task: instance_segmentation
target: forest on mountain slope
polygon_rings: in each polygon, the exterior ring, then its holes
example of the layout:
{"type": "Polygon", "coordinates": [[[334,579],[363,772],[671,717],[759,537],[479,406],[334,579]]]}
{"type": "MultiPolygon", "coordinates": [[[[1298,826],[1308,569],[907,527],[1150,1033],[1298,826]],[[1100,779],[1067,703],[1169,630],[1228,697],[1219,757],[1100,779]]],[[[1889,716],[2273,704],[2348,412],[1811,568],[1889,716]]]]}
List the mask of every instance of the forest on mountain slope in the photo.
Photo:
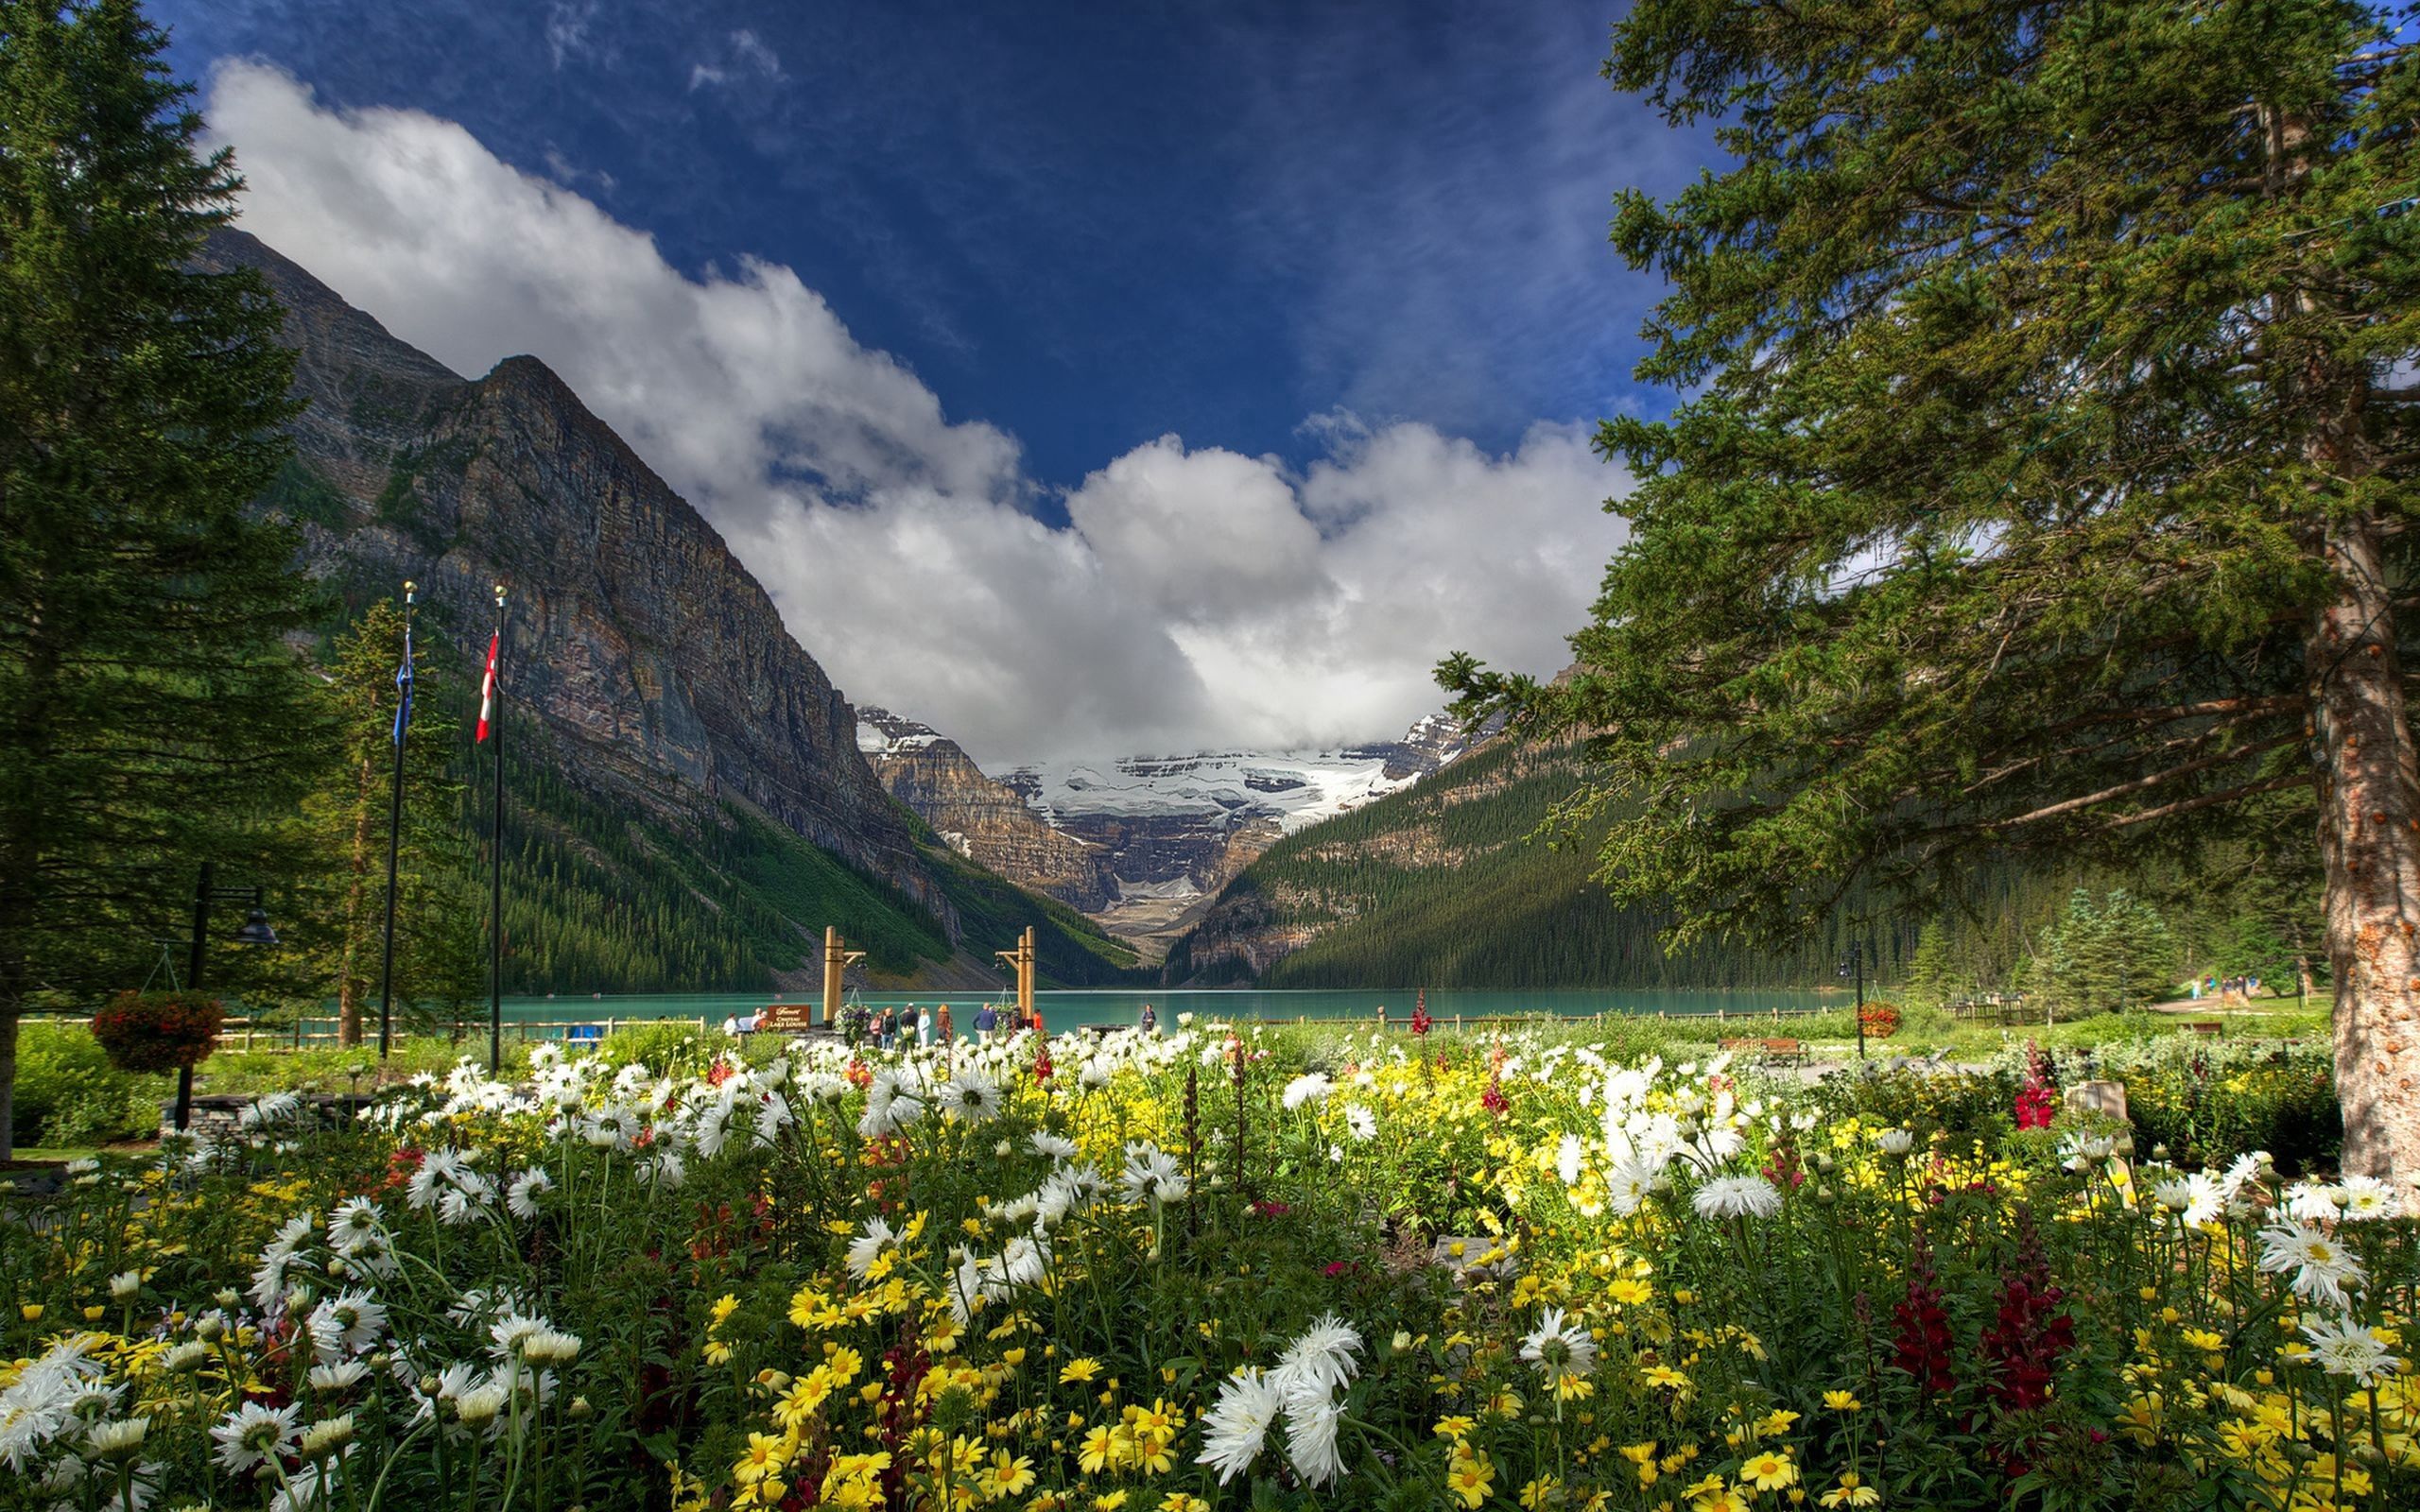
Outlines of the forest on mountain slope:
{"type": "Polygon", "coordinates": [[[1575,833],[1558,833],[1548,823],[1557,804],[1579,790],[1582,770],[1577,747],[1531,747],[1499,740],[1399,793],[1286,836],[1236,877],[1168,959],[1170,980],[1284,988],[1737,988],[1834,987],[1855,940],[1871,987],[1939,999],[2027,988],[2028,971],[2081,890],[2099,901],[2117,891],[2155,910],[2165,945],[2142,956],[2144,975],[2126,989],[2138,998],[2190,973],[2252,974],[2288,986],[2317,937],[2317,902],[2308,888],[2271,876],[2247,858],[2187,869],[2158,863],[2120,872],[2080,867],[2029,869],[2010,862],[1980,872],[1965,903],[1923,916],[1885,915],[1854,889],[1820,928],[1780,948],[1728,941],[1668,950],[1661,938],[1670,917],[1615,903],[1594,875],[1606,817],[1575,833]],[[1254,974],[1238,945],[1252,939],[1276,945],[1297,931],[1311,936],[1254,974]]]}

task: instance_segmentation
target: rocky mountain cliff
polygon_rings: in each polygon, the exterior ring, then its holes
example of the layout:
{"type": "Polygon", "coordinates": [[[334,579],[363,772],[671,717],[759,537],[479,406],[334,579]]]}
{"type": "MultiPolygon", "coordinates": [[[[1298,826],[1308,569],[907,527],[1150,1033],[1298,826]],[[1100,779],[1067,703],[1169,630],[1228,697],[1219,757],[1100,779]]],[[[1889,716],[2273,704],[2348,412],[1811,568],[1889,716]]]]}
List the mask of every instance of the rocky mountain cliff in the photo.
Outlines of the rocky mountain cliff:
{"type": "MultiPolygon", "coordinates": [[[[877,964],[906,978],[968,954],[987,962],[992,934],[1013,935],[1011,890],[942,850],[887,792],[858,749],[856,714],[783,625],[769,598],[705,521],[537,359],[511,357],[479,379],[464,379],[394,337],[308,273],[248,235],[227,231],[207,244],[204,266],[257,268],[285,307],[306,410],[292,426],[297,455],[264,504],[302,524],[307,566],[348,605],[392,593],[406,576],[421,583],[424,610],[474,667],[493,615],[491,584],[509,585],[504,676],[519,760],[535,767],[508,864],[552,867],[562,913],[507,925],[524,985],[584,988],[591,981],[535,981],[550,919],[564,936],[589,925],[582,903],[631,910],[631,933],[667,908],[727,924],[736,909],[749,915],[746,973],[796,967],[828,921],[877,945],[877,964]],[[971,938],[969,910],[985,921],[971,938]]],[[[1124,954],[1067,915],[1049,924],[1059,977],[1080,981],[1124,954]]]]}
{"type": "Polygon", "coordinates": [[[1325,752],[1210,752],[1170,757],[1132,757],[1111,762],[1072,762],[1017,768],[1000,778],[1053,826],[1099,849],[1127,893],[1213,893],[1279,837],[1404,788],[1453,760],[1464,747],[1459,730],[1441,715],[1421,720],[1399,741],[1325,752]]]}
{"type": "Polygon", "coordinates": [[[923,724],[869,705],[856,710],[858,747],[886,789],[927,823],[953,850],[1004,876],[1091,914],[1106,909],[1117,900],[1120,891],[1106,851],[1049,825],[1016,791],[986,776],[958,744],[923,724]]]}

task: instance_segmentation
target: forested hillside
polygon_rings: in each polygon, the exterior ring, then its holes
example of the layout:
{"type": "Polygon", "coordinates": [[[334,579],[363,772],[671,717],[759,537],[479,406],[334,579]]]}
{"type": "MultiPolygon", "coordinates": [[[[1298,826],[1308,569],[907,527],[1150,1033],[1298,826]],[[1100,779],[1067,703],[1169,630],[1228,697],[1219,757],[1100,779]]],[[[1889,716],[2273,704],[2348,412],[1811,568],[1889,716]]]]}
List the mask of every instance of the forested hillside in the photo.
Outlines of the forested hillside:
{"type": "MultiPolygon", "coordinates": [[[[1556,848],[1528,838],[1578,783],[1577,755],[1567,747],[1540,751],[1499,743],[1463,758],[1415,786],[1283,839],[1228,885],[1206,919],[1171,953],[1169,968],[1175,980],[1259,981],[1263,986],[1752,987],[1826,981],[1846,939],[1839,929],[1779,952],[1712,946],[1668,956],[1655,941],[1664,919],[1641,911],[1614,909],[1593,881],[1594,845],[1556,848]]],[[[1914,950],[1912,930],[1876,939],[1886,960],[1914,950]]]]}
{"type": "Polygon", "coordinates": [[[1203,921],[1170,952],[1169,980],[1272,987],[1604,987],[1734,988],[1835,985],[1853,936],[1861,936],[1869,983],[1936,998],[2022,988],[2027,960],[2077,889],[2132,888],[2163,911],[2170,937],[2162,974],[2254,972],[2283,983],[2317,926],[2307,878],[2275,875],[2249,862],[2192,868],[2160,863],[2119,875],[2078,867],[2028,872],[2012,864],[1979,870],[1968,899],[1927,916],[1879,919],[1853,929],[1847,920],[1866,900],[1857,893],[1823,930],[1779,945],[1708,944],[1668,954],[1658,941],[1668,916],[1615,904],[1591,878],[1602,828],[1558,847],[1535,836],[1556,803],[1580,786],[1576,747],[1527,748],[1498,741],[1408,789],[1282,839],[1226,887],[1203,921]]]}
{"type": "MultiPolygon", "coordinates": [[[[513,991],[620,992],[762,989],[780,973],[812,971],[824,924],[837,925],[877,977],[906,978],[951,960],[953,952],[936,919],[919,903],[736,803],[701,804],[682,822],[645,809],[606,802],[564,781],[550,763],[532,763],[512,777],[506,879],[507,988],[513,991]]],[[[1045,977],[1067,986],[1107,985],[1129,979],[1133,954],[1080,915],[981,870],[919,832],[927,861],[961,920],[961,951],[986,963],[1028,923],[1035,925],[1045,977]]],[[[489,788],[467,789],[465,822],[484,829],[489,788]]]]}

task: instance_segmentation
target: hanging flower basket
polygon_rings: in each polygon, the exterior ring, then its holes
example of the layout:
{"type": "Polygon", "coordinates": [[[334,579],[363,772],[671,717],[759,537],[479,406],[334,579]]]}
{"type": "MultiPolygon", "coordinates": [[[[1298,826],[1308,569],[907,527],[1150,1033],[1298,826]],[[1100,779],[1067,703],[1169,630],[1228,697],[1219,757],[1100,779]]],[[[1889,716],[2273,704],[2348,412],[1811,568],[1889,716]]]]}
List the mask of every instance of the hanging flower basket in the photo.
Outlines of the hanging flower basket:
{"type": "Polygon", "coordinates": [[[1900,1029],[1902,1021],[1900,1010],[1893,1005],[1884,1002],[1869,1003],[1862,1011],[1863,1032],[1868,1039],[1890,1039],[1900,1029]]]}
{"type": "Polygon", "coordinates": [[[218,999],[180,992],[128,992],[122,993],[93,1015],[92,1030],[113,1064],[123,1071],[141,1073],[160,1072],[196,1065],[212,1054],[224,1017],[218,999]]]}

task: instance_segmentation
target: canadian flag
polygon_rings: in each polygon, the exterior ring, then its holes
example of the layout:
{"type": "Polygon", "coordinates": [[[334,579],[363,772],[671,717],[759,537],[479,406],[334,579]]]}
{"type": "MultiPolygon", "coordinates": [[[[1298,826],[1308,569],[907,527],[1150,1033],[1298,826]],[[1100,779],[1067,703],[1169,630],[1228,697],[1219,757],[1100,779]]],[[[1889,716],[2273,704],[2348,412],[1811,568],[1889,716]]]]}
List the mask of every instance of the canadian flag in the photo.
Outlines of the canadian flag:
{"type": "Polygon", "coordinates": [[[483,676],[481,700],[474,743],[483,743],[489,738],[496,691],[500,632],[493,633],[483,676]]]}

